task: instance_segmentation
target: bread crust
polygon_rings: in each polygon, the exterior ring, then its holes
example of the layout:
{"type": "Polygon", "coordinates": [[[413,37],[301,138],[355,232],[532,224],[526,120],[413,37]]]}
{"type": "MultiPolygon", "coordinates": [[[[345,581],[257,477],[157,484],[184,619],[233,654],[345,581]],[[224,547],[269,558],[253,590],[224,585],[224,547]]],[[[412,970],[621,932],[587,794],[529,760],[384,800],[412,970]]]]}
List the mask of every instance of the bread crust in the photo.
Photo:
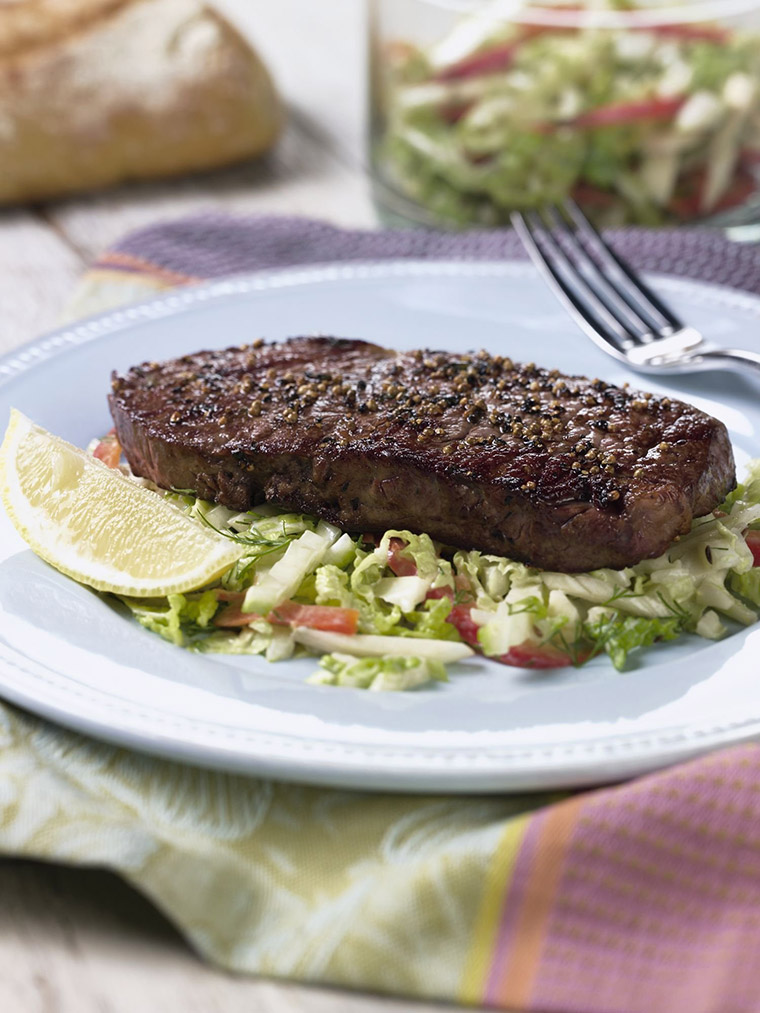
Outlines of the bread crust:
{"type": "Polygon", "coordinates": [[[0,0],[0,57],[15,58],[36,47],[48,45],[72,35],[125,6],[131,0],[0,0]]]}
{"type": "Polygon", "coordinates": [[[273,144],[282,126],[282,110],[271,76],[254,50],[218,12],[195,0],[0,0],[0,204],[34,201],[133,180],[148,180],[230,164],[262,153],[273,144]]]}

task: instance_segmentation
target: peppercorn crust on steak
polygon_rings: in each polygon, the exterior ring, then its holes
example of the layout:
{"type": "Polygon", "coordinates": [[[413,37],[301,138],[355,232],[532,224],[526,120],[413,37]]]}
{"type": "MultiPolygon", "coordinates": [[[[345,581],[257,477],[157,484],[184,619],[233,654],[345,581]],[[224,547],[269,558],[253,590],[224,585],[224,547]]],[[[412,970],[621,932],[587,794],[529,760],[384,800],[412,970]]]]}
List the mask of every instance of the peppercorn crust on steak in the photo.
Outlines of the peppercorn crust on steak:
{"type": "Polygon", "coordinates": [[[312,514],[353,532],[382,532],[389,528],[423,531],[446,544],[510,557],[542,568],[568,572],[629,565],[664,552],[676,536],[689,530],[693,518],[713,510],[736,483],[732,452],[724,424],[689,405],[530,365],[519,365],[502,356],[431,351],[396,352],[362,341],[318,337],[200,352],[160,364],[147,362],[113,378],[110,405],[118,436],[133,471],[163,487],[194,490],[198,496],[243,511],[263,500],[312,514]]]}

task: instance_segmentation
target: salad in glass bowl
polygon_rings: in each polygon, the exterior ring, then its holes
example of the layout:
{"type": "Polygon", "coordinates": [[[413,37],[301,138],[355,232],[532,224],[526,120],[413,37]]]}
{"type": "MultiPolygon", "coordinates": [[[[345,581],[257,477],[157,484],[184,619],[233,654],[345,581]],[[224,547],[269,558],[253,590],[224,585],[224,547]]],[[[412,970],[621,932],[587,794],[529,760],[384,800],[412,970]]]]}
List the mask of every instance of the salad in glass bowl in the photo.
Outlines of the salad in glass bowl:
{"type": "Polygon", "coordinates": [[[494,0],[476,5],[463,0],[377,0],[374,7],[372,59],[372,160],[380,202],[417,220],[447,224],[500,224],[513,212],[573,197],[603,225],[690,222],[743,206],[760,190],[760,3],[723,0],[719,3],[644,4],[642,0],[604,0],[564,3],[494,0]]]}

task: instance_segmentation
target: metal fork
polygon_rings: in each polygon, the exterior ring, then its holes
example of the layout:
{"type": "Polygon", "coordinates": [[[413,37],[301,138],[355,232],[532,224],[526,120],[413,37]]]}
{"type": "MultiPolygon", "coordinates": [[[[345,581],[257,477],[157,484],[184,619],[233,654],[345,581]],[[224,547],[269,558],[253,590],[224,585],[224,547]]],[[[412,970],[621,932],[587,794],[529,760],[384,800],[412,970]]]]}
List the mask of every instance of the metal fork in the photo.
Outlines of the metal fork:
{"type": "Polygon", "coordinates": [[[710,344],[700,332],[683,322],[650,287],[610,246],[572,200],[561,205],[512,215],[512,222],[533,261],[554,292],[583,330],[601,349],[639,371],[651,373],[675,373],[719,369],[750,371],[760,376],[760,354],[745,350],[723,348],[710,344]]]}

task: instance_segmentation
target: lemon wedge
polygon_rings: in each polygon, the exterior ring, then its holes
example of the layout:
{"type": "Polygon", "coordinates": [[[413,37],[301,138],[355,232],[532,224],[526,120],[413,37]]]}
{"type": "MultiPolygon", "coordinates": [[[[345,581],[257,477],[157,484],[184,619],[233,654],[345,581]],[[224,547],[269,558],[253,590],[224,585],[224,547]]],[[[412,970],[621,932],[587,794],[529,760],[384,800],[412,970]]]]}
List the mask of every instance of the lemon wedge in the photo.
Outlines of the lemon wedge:
{"type": "Polygon", "coordinates": [[[242,553],[241,547],[187,517],[173,504],[33,423],[14,408],[0,451],[0,492],[5,509],[20,535],[39,556],[63,573],[98,590],[136,597],[158,597],[203,587],[222,574],[242,553]]]}

